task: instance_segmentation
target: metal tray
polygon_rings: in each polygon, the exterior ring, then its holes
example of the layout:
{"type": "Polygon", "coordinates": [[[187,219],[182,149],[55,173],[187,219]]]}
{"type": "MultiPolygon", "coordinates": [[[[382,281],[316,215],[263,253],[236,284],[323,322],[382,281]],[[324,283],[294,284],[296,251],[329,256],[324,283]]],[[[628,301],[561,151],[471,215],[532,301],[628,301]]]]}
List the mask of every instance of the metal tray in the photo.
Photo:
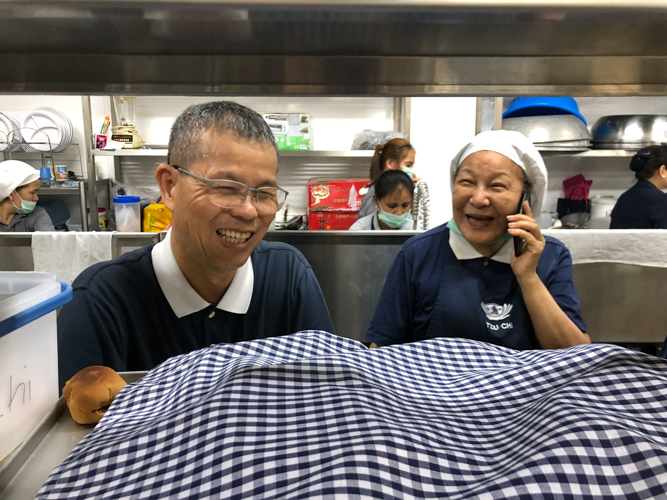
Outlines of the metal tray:
{"type": "MultiPolygon", "coordinates": [[[[70,416],[65,399],[61,397],[51,411],[25,440],[4,461],[0,462],[0,500],[33,500],[53,469],[61,464],[78,443],[93,430],[94,425],[85,425],[77,424],[70,416]]],[[[148,372],[141,372],[120,372],[121,377],[128,383],[136,382],[148,372]]]]}

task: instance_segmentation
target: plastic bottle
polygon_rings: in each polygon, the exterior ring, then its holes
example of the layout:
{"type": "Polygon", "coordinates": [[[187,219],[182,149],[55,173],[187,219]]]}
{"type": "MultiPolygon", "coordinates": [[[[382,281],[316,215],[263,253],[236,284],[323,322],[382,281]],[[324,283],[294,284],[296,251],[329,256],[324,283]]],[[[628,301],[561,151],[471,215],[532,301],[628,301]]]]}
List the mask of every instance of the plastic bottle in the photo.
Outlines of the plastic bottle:
{"type": "Polygon", "coordinates": [[[109,224],[107,212],[106,208],[102,207],[98,207],[98,213],[99,227],[101,231],[105,231],[108,230],[109,224]]]}
{"type": "Polygon", "coordinates": [[[119,196],[113,198],[114,208],[115,206],[116,226],[118,231],[123,232],[141,232],[141,226],[140,201],[140,196],[119,196]]]}

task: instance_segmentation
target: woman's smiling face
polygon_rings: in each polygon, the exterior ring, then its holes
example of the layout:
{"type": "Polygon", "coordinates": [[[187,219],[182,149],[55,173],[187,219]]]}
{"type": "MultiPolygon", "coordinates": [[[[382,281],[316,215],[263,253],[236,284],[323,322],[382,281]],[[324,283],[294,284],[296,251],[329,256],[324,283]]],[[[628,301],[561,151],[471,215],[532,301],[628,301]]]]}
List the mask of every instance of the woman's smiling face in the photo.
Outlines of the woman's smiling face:
{"type": "MultiPolygon", "coordinates": [[[[452,193],[453,217],[463,237],[475,247],[484,247],[501,238],[507,231],[508,225],[507,216],[516,213],[522,194],[524,183],[524,172],[518,165],[504,155],[490,151],[479,151],[468,156],[460,165],[455,179],[452,193]]],[[[498,249],[503,244],[499,242],[498,249]]]]}

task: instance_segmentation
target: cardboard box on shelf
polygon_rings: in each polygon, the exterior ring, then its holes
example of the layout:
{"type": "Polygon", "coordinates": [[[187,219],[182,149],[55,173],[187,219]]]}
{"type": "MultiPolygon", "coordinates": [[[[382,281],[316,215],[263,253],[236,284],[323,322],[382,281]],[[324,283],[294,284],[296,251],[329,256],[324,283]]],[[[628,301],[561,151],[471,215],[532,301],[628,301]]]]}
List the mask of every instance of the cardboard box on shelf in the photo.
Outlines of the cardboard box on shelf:
{"type": "Polygon", "coordinates": [[[310,119],[309,114],[303,113],[267,113],[262,116],[272,130],[277,146],[279,150],[310,150],[310,119]]]}
{"type": "Polygon", "coordinates": [[[321,179],[311,179],[308,186],[309,201],[308,205],[310,209],[320,210],[333,210],[358,211],[360,207],[363,196],[360,190],[370,182],[368,179],[339,179],[323,178],[321,179]]]}
{"type": "Polygon", "coordinates": [[[351,211],[331,210],[317,211],[311,210],[309,213],[309,219],[308,230],[348,230],[357,219],[358,217],[358,211],[351,211]]]}

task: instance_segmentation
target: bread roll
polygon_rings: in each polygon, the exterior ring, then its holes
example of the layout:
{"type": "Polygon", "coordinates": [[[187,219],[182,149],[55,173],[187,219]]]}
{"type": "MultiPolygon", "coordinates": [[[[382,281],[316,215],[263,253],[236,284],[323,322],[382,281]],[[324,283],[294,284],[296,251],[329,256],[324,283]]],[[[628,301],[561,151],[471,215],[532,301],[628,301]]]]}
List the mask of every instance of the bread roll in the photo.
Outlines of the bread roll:
{"type": "Polygon", "coordinates": [[[94,424],[100,421],[118,393],[126,384],[117,372],[110,368],[103,366],[91,366],[81,370],[67,381],[63,389],[63,395],[66,399],[69,410],[74,420],[81,424],[94,424]]]}

